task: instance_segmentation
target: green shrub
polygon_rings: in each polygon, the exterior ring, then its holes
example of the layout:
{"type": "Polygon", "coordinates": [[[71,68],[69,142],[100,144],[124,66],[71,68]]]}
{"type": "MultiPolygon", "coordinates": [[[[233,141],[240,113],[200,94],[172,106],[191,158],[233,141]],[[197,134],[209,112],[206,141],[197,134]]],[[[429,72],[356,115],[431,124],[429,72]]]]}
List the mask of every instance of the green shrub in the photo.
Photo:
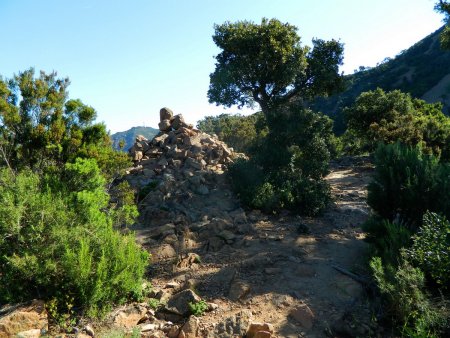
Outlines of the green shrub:
{"type": "Polygon", "coordinates": [[[413,244],[411,248],[408,252],[411,260],[419,265],[422,270],[426,272],[441,286],[445,288],[450,288],[450,223],[446,218],[434,213],[428,212],[424,216],[423,223],[418,232],[413,238],[413,244]]]}
{"type": "Polygon", "coordinates": [[[94,160],[84,160],[78,159],[75,163],[66,165],[65,175],[42,178],[30,171],[24,171],[14,175],[5,169],[0,170],[0,272],[0,302],[15,302],[37,297],[52,301],[55,314],[69,312],[67,298],[74,299],[70,303],[71,308],[84,311],[88,315],[100,315],[114,303],[121,302],[130,297],[139,297],[141,292],[141,282],[148,260],[148,254],[137,246],[133,235],[123,235],[113,229],[115,218],[113,210],[109,209],[109,196],[105,191],[103,179],[94,160]],[[48,182],[59,182],[52,185],[48,182]]]}
{"type": "Polygon", "coordinates": [[[407,248],[410,246],[412,233],[405,225],[399,222],[393,222],[375,217],[372,217],[363,224],[363,229],[367,234],[366,241],[371,244],[372,255],[380,257],[384,262],[393,266],[397,266],[399,253],[402,248],[407,248]]]}
{"type": "Polygon", "coordinates": [[[429,104],[422,100],[413,98],[408,94],[397,90],[386,92],[379,88],[373,91],[364,92],[357,97],[353,105],[344,109],[344,114],[347,120],[348,130],[348,136],[352,136],[355,140],[350,143],[362,146],[362,150],[373,151],[379,142],[391,144],[397,142],[414,146],[420,144],[426,152],[435,154],[446,160],[450,159],[450,118],[444,115],[442,111],[442,105],[438,103],[429,104]]]}
{"type": "Polygon", "coordinates": [[[384,265],[380,257],[373,257],[370,264],[375,280],[385,302],[386,308],[388,312],[385,317],[390,317],[399,329],[401,335],[407,337],[438,337],[440,332],[448,328],[448,319],[445,312],[439,305],[432,302],[425,290],[425,280],[423,272],[420,269],[413,267],[407,259],[405,252],[403,251],[400,256],[400,263],[398,267],[394,268],[389,265],[384,265]]]}
{"type": "Polygon", "coordinates": [[[208,309],[208,305],[205,301],[201,300],[200,301],[195,303],[189,302],[188,306],[190,311],[193,315],[198,317],[203,315],[206,310],[208,309]]]}
{"type": "Polygon", "coordinates": [[[294,106],[286,108],[272,121],[268,121],[270,130],[266,137],[260,141],[258,150],[253,153],[251,159],[237,161],[230,169],[233,187],[244,203],[251,207],[260,209],[266,212],[276,212],[282,209],[288,209],[304,215],[317,215],[325,208],[330,199],[330,188],[323,178],[328,172],[328,164],[331,156],[330,151],[335,151],[336,140],[332,137],[332,123],[329,119],[320,114],[294,106]]]}
{"type": "Polygon", "coordinates": [[[386,145],[380,144],[375,154],[375,161],[376,169],[372,181],[368,187],[368,203],[378,215],[391,221],[397,218],[415,228],[421,223],[423,215],[427,210],[441,212],[448,216],[450,212],[450,167],[445,164],[440,164],[438,159],[432,155],[424,155],[419,147],[409,147],[397,143],[392,145],[386,145]]]}

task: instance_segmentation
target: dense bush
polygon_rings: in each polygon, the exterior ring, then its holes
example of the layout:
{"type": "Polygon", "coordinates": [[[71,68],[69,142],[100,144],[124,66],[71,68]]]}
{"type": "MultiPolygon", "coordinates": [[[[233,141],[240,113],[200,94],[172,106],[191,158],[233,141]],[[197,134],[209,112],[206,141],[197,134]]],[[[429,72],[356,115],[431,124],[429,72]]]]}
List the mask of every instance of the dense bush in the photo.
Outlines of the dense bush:
{"type": "Polygon", "coordinates": [[[440,163],[436,156],[423,154],[420,147],[410,147],[396,143],[391,145],[380,145],[375,154],[376,171],[373,180],[369,185],[368,203],[376,213],[364,224],[364,229],[367,233],[367,241],[371,243],[371,266],[375,281],[383,297],[387,311],[384,317],[391,320],[402,336],[413,337],[431,337],[444,336],[449,333],[450,328],[448,302],[448,297],[445,290],[449,281],[450,269],[450,225],[444,217],[428,211],[429,210],[448,215],[450,211],[450,167],[444,163],[440,163]]]}
{"type": "Polygon", "coordinates": [[[410,145],[421,145],[426,152],[440,156],[444,159],[450,159],[450,119],[442,113],[442,107],[439,103],[429,104],[422,100],[414,99],[408,94],[395,90],[391,92],[385,92],[379,88],[375,90],[362,93],[356,100],[354,104],[343,111],[347,121],[349,134],[360,140],[351,143],[360,143],[361,151],[373,151],[379,142],[392,143],[399,142],[410,145]]]}
{"type": "Polygon", "coordinates": [[[438,303],[432,301],[427,292],[425,286],[425,278],[423,273],[420,269],[413,266],[408,260],[403,250],[399,256],[399,263],[396,268],[384,263],[380,257],[373,257],[370,264],[376,282],[379,288],[385,302],[385,307],[388,312],[384,315],[391,318],[398,330],[402,337],[437,337],[445,331],[448,330],[450,325],[445,308],[438,303]]]}
{"type": "Polygon", "coordinates": [[[424,271],[437,283],[444,288],[450,289],[450,223],[446,218],[434,213],[427,212],[424,216],[423,223],[417,233],[413,238],[413,243],[411,248],[408,252],[411,260],[416,263],[424,271]]]}
{"type": "Polygon", "coordinates": [[[266,137],[259,142],[259,146],[252,154],[250,160],[240,160],[230,170],[232,181],[235,189],[243,202],[252,207],[261,209],[268,212],[284,209],[288,209],[301,214],[316,215],[324,209],[330,198],[330,188],[323,178],[328,172],[328,163],[331,157],[330,150],[334,149],[334,140],[332,132],[332,123],[330,119],[322,115],[306,109],[292,106],[288,108],[284,108],[283,113],[277,114],[273,121],[268,121],[269,131],[266,137]]]}
{"type": "Polygon", "coordinates": [[[379,216],[391,221],[398,217],[412,227],[416,227],[421,223],[424,213],[428,210],[443,213],[448,216],[450,215],[450,166],[444,163],[439,163],[439,159],[431,155],[423,154],[419,147],[409,147],[397,143],[392,145],[380,145],[375,153],[375,161],[376,169],[372,181],[368,187],[368,203],[379,216]]]}
{"type": "MultiPolygon", "coordinates": [[[[78,160],[74,163],[68,163],[65,167],[64,175],[43,178],[28,170],[15,174],[5,168],[0,171],[0,250],[0,302],[20,301],[35,297],[52,300],[57,312],[66,312],[68,306],[67,299],[73,300],[70,305],[91,315],[99,315],[112,304],[140,294],[141,281],[148,259],[148,254],[137,246],[133,235],[122,235],[113,228],[116,219],[115,211],[108,208],[109,196],[104,189],[105,180],[102,176],[94,160],[78,160]]],[[[131,219],[135,216],[135,209],[130,209],[126,218],[131,219]]]]}

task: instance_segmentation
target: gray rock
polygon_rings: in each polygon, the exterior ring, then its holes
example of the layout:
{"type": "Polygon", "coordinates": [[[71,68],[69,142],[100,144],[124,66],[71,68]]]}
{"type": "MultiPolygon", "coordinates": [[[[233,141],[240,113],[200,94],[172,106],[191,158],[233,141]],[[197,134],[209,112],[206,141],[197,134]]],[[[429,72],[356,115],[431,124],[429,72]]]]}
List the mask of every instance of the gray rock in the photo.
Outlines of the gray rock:
{"type": "Polygon", "coordinates": [[[173,118],[173,111],[170,109],[166,107],[160,109],[160,121],[166,120],[170,120],[169,121],[173,118]]]}
{"type": "Polygon", "coordinates": [[[161,131],[166,132],[170,131],[171,129],[171,125],[170,120],[166,119],[165,119],[160,122],[159,122],[158,126],[161,131]]]}
{"type": "Polygon", "coordinates": [[[176,294],[170,298],[165,309],[176,314],[184,316],[189,315],[190,311],[188,303],[196,303],[202,300],[194,291],[190,290],[185,290],[176,294]]]}
{"type": "Polygon", "coordinates": [[[208,337],[226,338],[230,338],[238,336],[241,337],[245,336],[251,319],[251,315],[250,311],[245,310],[240,312],[233,316],[226,318],[223,322],[219,323],[215,326],[214,331],[208,337]]]}

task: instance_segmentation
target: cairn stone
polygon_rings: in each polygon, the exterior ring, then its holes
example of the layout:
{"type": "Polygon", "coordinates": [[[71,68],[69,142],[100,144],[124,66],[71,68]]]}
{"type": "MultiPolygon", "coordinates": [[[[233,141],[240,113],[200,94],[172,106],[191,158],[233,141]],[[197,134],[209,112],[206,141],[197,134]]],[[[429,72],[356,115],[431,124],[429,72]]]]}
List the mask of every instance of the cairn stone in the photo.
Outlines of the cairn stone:
{"type": "Polygon", "coordinates": [[[171,124],[169,119],[164,119],[158,124],[160,131],[165,132],[167,132],[171,130],[171,124]]]}
{"type": "Polygon", "coordinates": [[[161,107],[160,114],[160,121],[166,120],[170,120],[169,121],[173,119],[173,111],[170,109],[166,107],[162,108],[161,107]]]}

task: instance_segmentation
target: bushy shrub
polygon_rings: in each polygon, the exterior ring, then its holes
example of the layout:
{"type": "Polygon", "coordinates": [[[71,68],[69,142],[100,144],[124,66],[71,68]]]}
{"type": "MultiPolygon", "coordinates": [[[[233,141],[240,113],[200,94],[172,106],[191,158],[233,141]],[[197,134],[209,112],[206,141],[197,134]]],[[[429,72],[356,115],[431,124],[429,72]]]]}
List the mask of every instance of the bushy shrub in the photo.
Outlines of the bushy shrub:
{"type": "Polygon", "coordinates": [[[269,121],[269,133],[259,144],[259,148],[254,152],[249,160],[240,160],[231,167],[230,172],[234,188],[244,203],[250,206],[268,212],[278,211],[282,209],[288,209],[300,214],[315,215],[321,212],[326,206],[330,199],[330,189],[324,178],[328,171],[328,165],[330,158],[330,150],[335,143],[332,134],[332,124],[330,120],[322,115],[299,107],[284,108],[282,115],[278,113],[274,120],[269,121]]]}
{"type": "MultiPolygon", "coordinates": [[[[113,228],[117,219],[109,205],[109,196],[105,191],[105,179],[101,176],[95,160],[80,160],[66,164],[64,175],[42,178],[29,170],[14,174],[5,168],[0,171],[0,281],[0,302],[19,301],[35,297],[52,300],[57,312],[67,312],[67,299],[73,299],[74,308],[85,311],[89,315],[98,315],[114,303],[123,301],[131,296],[138,297],[141,287],[141,282],[148,260],[148,254],[137,245],[133,235],[122,235],[113,228]]],[[[125,217],[133,218],[132,214],[125,217]]]]}
{"type": "Polygon", "coordinates": [[[411,261],[417,263],[420,268],[427,273],[442,287],[450,290],[450,223],[446,218],[434,213],[428,212],[424,215],[423,223],[416,234],[413,238],[412,248],[408,251],[411,261]]]}
{"type": "Polygon", "coordinates": [[[438,103],[429,104],[422,100],[413,98],[408,94],[397,90],[386,92],[379,88],[373,91],[364,92],[356,99],[354,104],[343,111],[347,121],[348,136],[352,136],[355,140],[349,142],[360,147],[352,150],[367,151],[373,151],[379,142],[388,143],[400,142],[412,146],[421,145],[426,152],[435,154],[446,160],[450,159],[450,118],[444,115],[442,111],[442,105],[438,103]]]}
{"type": "Polygon", "coordinates": [[[370,245],[372,255],[380,257],[384,262],[395,267],[398,265],[398,259],[401,248],[407,248],[410,246],[412,233],[405,225],[398,221],[391,222],[387,220],[376,217],[372,217],[363,224],[363,229],[367,234],[366,240],[370,245]]]}
{"type": "Polygon", "coordinates": [[[386,315],[392,319],[399,329],[401,335],[407,337],[438,337],[440,332],[442,332],[448,328],[449,323],[446,312],[439,305],[432,302],[425,288],[425,278],[423,273],[419,268],[415,268],[408,260],[405,252],[403,250],[400,255],[400,262],[397,268],[384,264],[380,257],[373,257],[370,264],[375,280],[380,291],[384,298],[385,304],[388,311],[386,315]]]}
{"type": "Polygon", "coordinates": [[[368,203],[379,216],[391,221],[398,218],[412,227],[417,227],[421,223],[423,215],[427,210],[441,212],[448,216],[450,212],[450,167],[445,164],[440,164],[438,158],[423,153],[419,147],[409,147],[397,143],[392,145],[380,145],[375,153],[375,161],[376,169],[372,181],[368,187],[368,203]]]}

